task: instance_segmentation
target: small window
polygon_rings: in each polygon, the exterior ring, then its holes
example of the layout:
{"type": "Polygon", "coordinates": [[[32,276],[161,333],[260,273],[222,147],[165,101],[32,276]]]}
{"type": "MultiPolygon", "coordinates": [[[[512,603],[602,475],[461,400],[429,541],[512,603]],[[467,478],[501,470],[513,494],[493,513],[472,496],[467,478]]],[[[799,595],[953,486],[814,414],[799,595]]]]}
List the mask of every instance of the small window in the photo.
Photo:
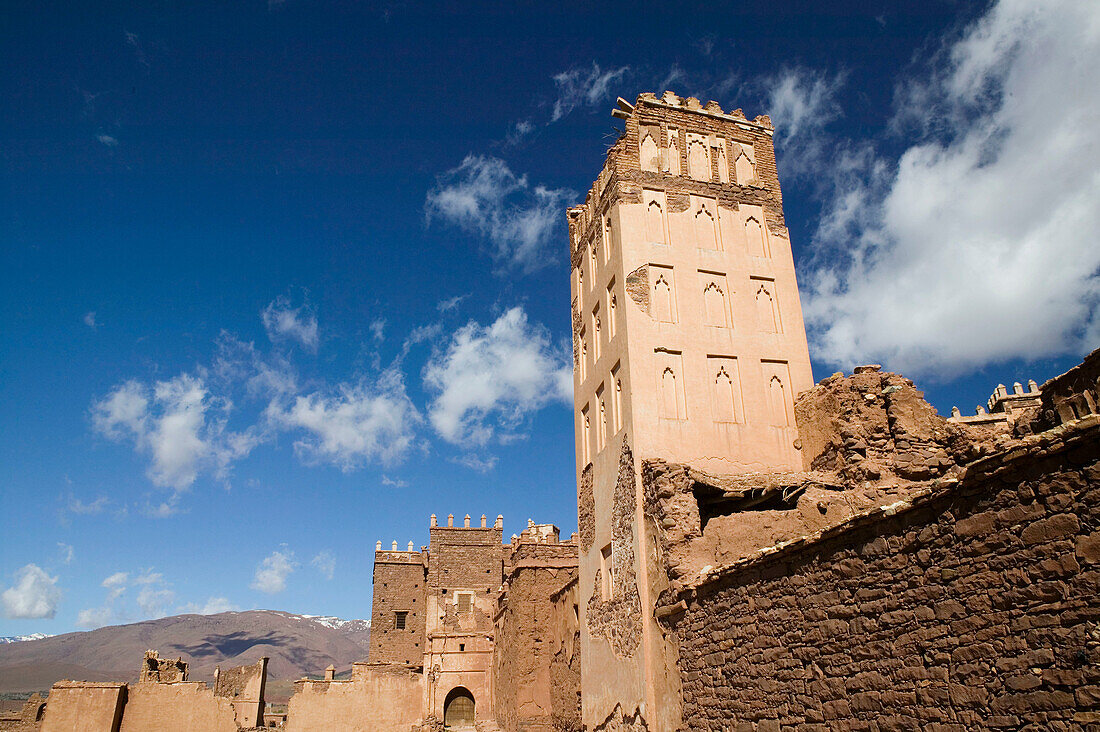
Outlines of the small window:
{"type": "Polygon", "coordinates": [[[395,625],[396,629],[402,630],[406,628],[407,617],[408,613],[406,612],[395,612],[395,625]]]}
{"type": "Polygon", "coordinates": [[[460,643],[459,646],[459,651],[461,652],[465,651],[465,645],[464,643],[460,643]]]}
{"type": "Polygon", "coordinates": [[[472,593],[464,592],[456,594],[456,601],[457,611],[460,613],[469,613],[472,605],[472,593]]]}
{"type": "Polygon", "coordinates": [[[602,571],[601,597],[605,600],[610,600],[613,596],[613,572],[612,545],[608,544],[601,551],[600,567],[602,571]]]}

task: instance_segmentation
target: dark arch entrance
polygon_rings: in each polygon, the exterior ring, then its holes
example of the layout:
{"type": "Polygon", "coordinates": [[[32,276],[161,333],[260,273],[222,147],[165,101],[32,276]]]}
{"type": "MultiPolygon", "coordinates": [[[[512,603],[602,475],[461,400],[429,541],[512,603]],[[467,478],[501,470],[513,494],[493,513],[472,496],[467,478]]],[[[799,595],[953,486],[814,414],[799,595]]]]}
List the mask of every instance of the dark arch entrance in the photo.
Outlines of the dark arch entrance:
{"type": "Polygon", "coordinates": [[[474,728],[474,710],[475,706],[474,699],[471,693],[463,687],[456,687],[448,693],[444,707],[444,726],[451,729],[474,728]]]}

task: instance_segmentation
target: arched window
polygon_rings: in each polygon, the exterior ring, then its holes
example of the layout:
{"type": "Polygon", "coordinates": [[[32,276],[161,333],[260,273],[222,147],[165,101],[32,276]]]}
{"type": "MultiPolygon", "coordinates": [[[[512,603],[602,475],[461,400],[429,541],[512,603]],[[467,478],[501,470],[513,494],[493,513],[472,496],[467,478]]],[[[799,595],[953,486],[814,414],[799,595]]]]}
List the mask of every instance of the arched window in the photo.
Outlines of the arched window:
{"type": "Polygon", "coordinates": [[[645,222],[646,226],[646,235],[647,241],[655,243],[664,244],[665,242],[663,209],[659,201],[653,200],[647,205],[645,222]]]}
{"type": "Polygon", "coordinates": [[[657,279],[654,286],[653,303],[653,317],[657,320],[663,322],[675,322],[671,285],[662,273],[657,279]]]}
{"type": "Polygon", "coordinates": [[[721,422],[736,422],[734,387],[733,380],[723,365],[716,374],[714,384],[714,398],[716,421],[721,422]]]}
{"type": "Polygon", "coordinates": [[[460,728],[465,727],[473,729],[475,717],[475,703],[472,694],[463,687],[456,687],[447,694],[444,706],[444,725],[449,728],[460,728]]]}
{"type": "Polygon", "coordinates": [[[717,164],[719,181],[723,183],[729,183],[730,181],[728,157],[727,157],[725,140],[720,139],[717,143],[717,164]]]}
{"type": "Polygon", "coordinates": [[[697,246],[704,249],[716,250],[720,248],[718,241],[716,220],[710,210],[704,204],[700,206],[694,217],[694,223],[697,246]]]}
{"type": "Polygon", "coordinates": [[[582,433],[581,456],[581,464],[586,465],[591,462],[590,444],[591,436],[591,430],[589,410],[588,404],[582,409],[582,433]]]}
{"type": "Polygon", "coordinates": [[[652,132],[647,131],[640,145],[640,164],[641,170],[646,171],[658,172],[659,168],[658,151],[658,145],[655,140],[652,132]]]}
{"type": "Polygon", "coordinates": [[[688,144],[688,166],[689,176],[698,180],[711,180],[711,171],[708,150],[704,140],[700,139],[691,139],[688,144]]]}
{"type": "Polygon", "coordinates": [[[725,294],[716,282],[711,281],[707,285],[704,291],[705,321],[707,325],[722,327],[728,327],[726,300],[725,294]]]}
{"type": "Polygon", "coordinates": [[[778,307],[775,298],[767,284],[761,284],[756,294],[757,321],[760,331],[770,333],[782,333],[778,307]]]}
{"type": "Polygon", "coordinates": [[[666,367],[663,371],[661,377],[660,400],[660,417],[668,419],[679,419],[678,398],[677,391],[676,376],[671,367],[666,367]]]}
{"type": "Polygon", "coordinates": [[[616,433],[621,429],[623,424],[622,419],[622,383],[621,379],[616,379],[613,395],[613,407],[614,433],[616,433]]]}
{"type": "Polygon", "coordinates": [[[745,225],[747,248],[748,253],[753,256],[764,257],[769,256],[767,247],[764,230],[759,220],[754,217],[749,217],[746,221],[745,225]]]}
{"type": "Polygon", "coordinates": [[[674,129],[669,129],[668,134],[667,160],[668,164],[668,172],[672,175],[679,176],[681,173],[681,164],[679,146],[679,131],[674,129]]]}
{"type": "Polygon", "coordinates": [[[600,414],[599,415],[597,451],[601,451],[606,446],[608,433],[608,420],[606,404],[602,394],[602,386],[601,391],[599,405],[600,414]]]}
{"type": "Polygon", "coordinates": [[[734,171],[737,183],[741,185],[746,185],[755,181],[755,173],[753,163],[748,151],[742,146],[737,146],[741,149],[738,150],[734,165],[734,171]]]}
{"type": "Polygon", "coordinates": [[[780,378],[776,375],[771,378],[768,387],[768,402],[770,423],[775,426],[782,427],[790,427],[790,421],[788,411],[786,389],[780,378]]]}

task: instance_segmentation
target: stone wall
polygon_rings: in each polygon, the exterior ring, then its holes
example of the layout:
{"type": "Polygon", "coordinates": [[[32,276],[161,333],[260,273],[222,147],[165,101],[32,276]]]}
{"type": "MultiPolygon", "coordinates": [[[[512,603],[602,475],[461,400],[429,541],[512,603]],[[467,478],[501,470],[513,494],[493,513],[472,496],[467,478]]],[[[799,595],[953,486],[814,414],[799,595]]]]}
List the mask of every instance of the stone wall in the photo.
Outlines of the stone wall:
{"type": "Polygon", "coordinates": [[[1100,513],[1100,426],[1094,418],[1028,438],[1006,450],[969,464],[960,480],[942,480],[910,498],[715,573],[667,598],[659,613],[679,640],[685,729],[938,729],[1010,728],[1075,729],[1100,723],[1100,513]]]}
{"type": "Polygon", "coordinates": [[[580,628],[572,604],[552,602],[551,597],[576,583],[578,555],[577,544],[520,543],[512,557],[513,568],[507,579],[507,591],[501,597],[497,615],[493,675],[494,704],[498,725],[507,732],[555,729],[555,712],[562,714],[560,699],[572,696],[572,704],[576,705],[579,692],[579,678],[570,679],[567,671],[576,651],[573,637],[580,628]],[[569,649],[563,648],[562,635],[568,635],[569,649]],[[564,666],[555,670],[555,662],[564,666]]]}
{"type": "Polygon", "coordinates": [[[296,692],[289,702],[286,732],[408,732],[421,718],[424,694],[423,675],[403,666],[380,664],[355,664],[351,681],[300,681],[296,692]]]}

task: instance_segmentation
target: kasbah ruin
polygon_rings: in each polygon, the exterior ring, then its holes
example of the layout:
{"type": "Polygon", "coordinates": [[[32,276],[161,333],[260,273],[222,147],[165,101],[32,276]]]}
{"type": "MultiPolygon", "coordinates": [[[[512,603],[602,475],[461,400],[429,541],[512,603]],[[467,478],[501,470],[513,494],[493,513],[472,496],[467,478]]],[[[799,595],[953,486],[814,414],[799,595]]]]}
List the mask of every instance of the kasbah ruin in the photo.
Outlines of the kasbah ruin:
{"type": "Polygon", "coordinates": [[[771,121],[666,92],[617,103],[625,127],[583,203],[567,210],[572,276],[578,534],[564,540],[554,525],[530,523],[505,544],[503,517],[431,517],[427,547],[375,546],[371,654],[346,673],[299,681],[286,714],[265,714],[266,661],[217,673],[212,684],[188,679],[186,662],[145,654],[137,683],[60,682],[0,724],[2,730],[161,732],[281,727],[291,732],[407,732],[449,729],[533,731],[1100,729],[1100,351],[1046,384],[999,386],[975,416],[940,417],[910,380],[870,364],[814,382],[773,150],[771,121]]]}

